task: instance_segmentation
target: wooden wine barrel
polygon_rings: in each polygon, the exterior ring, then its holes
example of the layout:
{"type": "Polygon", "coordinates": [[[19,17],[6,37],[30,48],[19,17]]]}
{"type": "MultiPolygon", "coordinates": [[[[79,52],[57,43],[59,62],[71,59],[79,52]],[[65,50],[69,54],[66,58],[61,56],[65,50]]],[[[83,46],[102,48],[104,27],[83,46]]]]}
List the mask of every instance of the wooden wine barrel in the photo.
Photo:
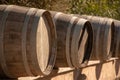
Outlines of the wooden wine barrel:
{"type": "MultiPolygon", "coordinates": [[[[21,7],[13,5],[0,5],[0,62],[2,71],[6,74],[5,75],[11,78],[14,78],[22,76],[32,76],[41,75],[46,75],[50,74],[55,63],[56,55],[56,46],[57,48],[56,41],[56,34],[55,27],[53,23],[52,18],[49,12],[45,10],[37,9],[33,8],[21,7]]],[[[0,72],[1,75],[3,73],[1,72],[0,72]]]]}
{"type": "Polygon", "coordinates": [[[106,60],[110,58],[112,54],[111,55],[112,41],[113,43],[112,39],[114,39],[112,37],[113,33],[114,23],[112,19],[99,17],[95,16],[91,16],[83,15],[84,16],[79,16],[86,19],[90,21],[92,25],[94,34],[94,35],[93,39],[94,37],[93,46],[91,59],[96,60],[97,59],[102,61],[106,60]]]}
{"type": "Polygon", "coordinates": [[[120,21],[116,20],[114,20],[115,29],[114,33],[114,37],[113,48],[112,57],[116,57],[120,58],[120,21]]]}
{"type": "Polygon", "coordinates": [[[61,67],[72,67],[77,68],[81,67],[86,66],[87,63],[89,59],[92,48],[93,34],[92,28],[90,23],[87,20],[75,17],[70,16],[66,14],[58,12],[54,12],[52,11],[51,13],[54,20],[56,26],[57,36],[57,52],[56,65],[54,66],[61,67]]]}

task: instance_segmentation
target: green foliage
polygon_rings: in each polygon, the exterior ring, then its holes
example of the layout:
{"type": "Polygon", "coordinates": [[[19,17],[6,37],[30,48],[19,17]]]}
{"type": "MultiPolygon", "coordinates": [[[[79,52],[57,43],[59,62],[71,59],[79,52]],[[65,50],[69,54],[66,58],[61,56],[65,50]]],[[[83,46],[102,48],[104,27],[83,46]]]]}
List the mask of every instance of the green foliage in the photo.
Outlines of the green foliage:
{"type": "Polygon", "coordinates": [[[33,7],[40,8],[49,9],[51,4],[50,4],[52,0],[0,0],[0,4],[8,4],[8,5],[12,4],[22,6],[33,7]]]}
{"type": "Polygon", "coordinates": [[[118,19],[120,19],[120,1],[118,0],[72,0],[70,1],[71,5],[70,12],[76,14],[84,14],[91,15],[102,16],[118,19]]]}

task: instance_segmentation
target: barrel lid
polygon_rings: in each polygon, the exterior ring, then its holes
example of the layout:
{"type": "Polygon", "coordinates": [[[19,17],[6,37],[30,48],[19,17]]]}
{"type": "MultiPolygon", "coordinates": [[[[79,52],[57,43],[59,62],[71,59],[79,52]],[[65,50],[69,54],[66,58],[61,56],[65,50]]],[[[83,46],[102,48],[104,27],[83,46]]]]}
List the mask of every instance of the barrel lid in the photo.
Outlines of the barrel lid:
{"type": "Polygon", "coordinates": [[[50,32],[48,24],[45,22],[45,18],[44,20],[42,16],[40,19],[40,27],[38,27],[37,32],[37,52],[39,56],[38,55],[39,59],[40,62],[39,63],[42,71],[44,71],[46,68],[48,64],[49,58],[50,53],[49,55],[50,50],[50,46],[51,48],[50,43],[50,32]]]}
{"type": "Polygon", "coordinates": [[[32,31],[33,29],[33,31],[31,35],[31,44],[32,44],[31,46],[35,46],[35,48],[33,47],[32,51],[34,51],[32,52],[37,54],[35,55],[36,54],[32,54],[33,59],[34,57],[33,65],[36,65],[33,67],[35,67],[37,74],[41,74],[42,73],[44,75],[48,75],[52,70],[55,63],[56,55],[56,36],[55,27],[52,21],[52,20],[51,16],[49,12],[44,10],[41,10],[37,11],[34,21],[33,28],[32,31]],[[35,44],[34,42],[35,40],[35,44]]]}

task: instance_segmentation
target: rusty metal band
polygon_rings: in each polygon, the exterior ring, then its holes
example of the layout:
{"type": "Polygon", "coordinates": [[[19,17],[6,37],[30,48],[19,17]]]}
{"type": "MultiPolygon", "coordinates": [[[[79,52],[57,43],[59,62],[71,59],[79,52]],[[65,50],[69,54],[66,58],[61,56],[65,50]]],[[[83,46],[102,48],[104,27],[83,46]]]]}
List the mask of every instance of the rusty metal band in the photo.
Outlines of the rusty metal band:
{"type": "Polygon", "coordinates": [[[77,18],[78,17],[72,17],[72,19],[71,19],[69,24],[68,27],[66,37],[66,57],[68,64],[70,67],[74,67],[73,63],[72,65],[71,55],[69,54],[71,54],[70,51],[71,51],[69,47],[71,45],[70,42],[70,36],[72,27],[74,22],[77,18]]]}
{"type": "Polygon", "coordinates": [[[13,77],[10,73],[7,67],[7,66],[4,53],[4,43],[3,45],[4,41],[3,43],[4,39],[4,31],[5,25],[7,18],[12,6],[14,5],[9,5],[11,6],[6,6],[8,7],[4,10],[1,22],[0,23],[0,50],[1,48],[0,53],[0,57],[1,61],[0,59],[1,63],[1,66],[5,74],[9,77],[13,77]]]}
{"type": "Polygon", "coordinates": [[[22,39],[22,54],[24,66],[27,74],[31,76],[32,76],[32,74],[28,63],[26,49],[26,43],[27,29],[29,21],[30,18],[33,12],[33,11],[37,10],[34,8],[30,8],[27,13],[25,19],[22,30],[22,37],[21,35],[22,39]]]}

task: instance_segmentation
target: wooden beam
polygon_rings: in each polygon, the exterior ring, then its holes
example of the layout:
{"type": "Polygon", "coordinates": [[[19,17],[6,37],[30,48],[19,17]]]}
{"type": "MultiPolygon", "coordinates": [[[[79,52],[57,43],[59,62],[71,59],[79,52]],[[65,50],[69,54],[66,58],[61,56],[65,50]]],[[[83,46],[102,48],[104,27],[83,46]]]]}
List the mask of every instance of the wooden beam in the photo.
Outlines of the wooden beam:
{"type": "Polygon", "coordinates": [[[120,60],[116,59],[112,59],[106,62],[101,63],[98,61],[90,61],[88,66],[80,69],[63,68],[59,68],[59,70],[55,69],[57,70],[54,70],[52,74],[48,76],[44,77],[40,76],[42,77],[39,76],[35,77],[28,77],[18,78],[18,80],[113,80],[117,78],[119,78],[120,80],[120,60]]]}

